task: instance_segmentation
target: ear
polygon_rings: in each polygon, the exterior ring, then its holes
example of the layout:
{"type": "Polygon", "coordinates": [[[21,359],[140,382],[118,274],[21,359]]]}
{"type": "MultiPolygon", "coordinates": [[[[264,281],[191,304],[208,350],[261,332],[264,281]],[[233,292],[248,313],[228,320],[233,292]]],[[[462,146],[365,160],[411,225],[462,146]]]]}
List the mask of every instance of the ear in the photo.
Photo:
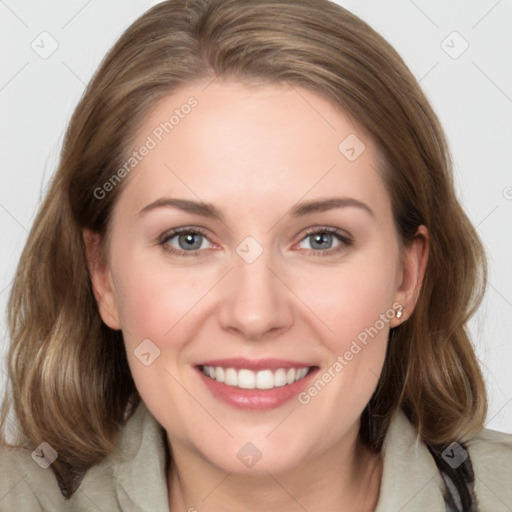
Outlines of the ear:
{"type": "Polygon", "coordinates": [[[395,303],[400,304],[403,308],[403,312],[400,318],[393,318],[390,323],[390,327],[395,327],[410,317],[416,305],[423,281],[428,259],[429,247],[429,234],[427,228],[423,225],[418,227],[414,240],[403,248],[402,261],[402,267],[400,276],[400,280],[395,297],[395,303]]]}
{"type": "Polygon", "coordinates": [[[86,250],[87,263],[90,277],[95,298],[97,302],[100,315],[105,324],[111,328],[117,330],[122,328],[119,319],[117,304],[115,296],[115,290],[110,270],[107,263],[104,259],[101,249],[101,235],[85,228],[82,232],[86,250]]]}

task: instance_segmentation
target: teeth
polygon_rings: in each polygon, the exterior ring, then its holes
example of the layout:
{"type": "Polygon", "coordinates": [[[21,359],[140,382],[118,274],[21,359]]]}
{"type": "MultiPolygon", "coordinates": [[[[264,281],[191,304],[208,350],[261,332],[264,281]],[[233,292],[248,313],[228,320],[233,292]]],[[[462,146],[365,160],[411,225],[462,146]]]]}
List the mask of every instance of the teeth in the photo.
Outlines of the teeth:
{"type": "Polygon", "coordinates": [[[215,370],[215,380],[222,383],[225,379],[225,373],[223,368],[221,367],[216,367],[215,370]]]}
{"type": "MultiPolygon", "coordinates": [[[[225,372],[225,378],[224,383],[230,386],[236,386],[238,381],[237,372],[232,368],[228,368],[225,372]]],[[[210,367],[209,375],[212,376],[212,372],[214,376],[215,375],[215,371],[211,372],[213,367],[210,367]]]]}
{"type": "Polygon", "coordinates": [[[246,369],[243,369],[238,371],[237,386],[244,389],[254,389],[255,387],[256,376],[254,372],[246,369]]]}
{"type": "Polygon", "coordinates": [[[271,370],[265,370],[259,371],[256,375],[256,389],[272,389],[274,386],[274,376],[271,370]]]}
{"type": "Polygon", "coordinates": [[[228,368],[207,366],[203,366],[202,370],[205,375],[217,381],[232,387],[238,387],[244,389],[255,389],[266,390],[291,384],[304,378],[307,374],[310,368],[308,367],[298,369],[292,368],[287,369],[281,368],[274,371],[268,369],[255,372],[248,369],[243,369],[237,370],[233,368],[228,368]]]}
{"type": "Polygon", "coordinates": [[[277,370],[274,374],[274,386],[277,387],[283,386],[287,384],[286,379],[286,371],[282,368],[277,370]]]}

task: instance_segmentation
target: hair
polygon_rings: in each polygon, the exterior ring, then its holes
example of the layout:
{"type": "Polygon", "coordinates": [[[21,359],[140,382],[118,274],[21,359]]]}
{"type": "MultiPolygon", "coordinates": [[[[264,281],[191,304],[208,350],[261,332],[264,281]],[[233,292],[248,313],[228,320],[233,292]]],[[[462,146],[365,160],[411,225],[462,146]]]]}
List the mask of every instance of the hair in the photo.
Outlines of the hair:
{"type": "Polygon", "coordinates": [[[114,206],[125,184],[126,179],[99,201],[92,192],[110,180],[126,159],[137,128],[159,101],[185,85],[216,79],[258,84],[289,84],[313,91],[356,120],[377,145],[382,161],[382,174],[390,197],[398,238],[405,246],[414,239],[418,226],[425,225],[430,235],[428,263],[416,306],[409,319],[391,330],[384,367],[376,389],[361,417],[360,438],[374,452],[380,450],[392,413],[400,406],[426,444],[438,445],[473,436],[482,429],[488,408],[484,382],[467,330],[467,322],[481,302],[486,283],[486,260],[481,242],[456,197],[447,142],[439,121],[413,75],[393,48],[365,22],[339,6],[326,0],[170,0],[152,7],[123,33],[103,60],[76,107],[65,135],[59,165],[32,227],[18,265],[8,304],[10,343],[7,362],[9,382],[2,409],[2,439],[6,445],[7,415],[13,409],[20,430],[14,446],[31,448],[46,440],[60,455],[51,466],[65,496],[73,495],[84,472],[111,454],[130,405],[141,401],[129,369],[121,331],[112,330],[102,322],[92,288],[82,232],[87,227],[105,239],[114,206]]]}

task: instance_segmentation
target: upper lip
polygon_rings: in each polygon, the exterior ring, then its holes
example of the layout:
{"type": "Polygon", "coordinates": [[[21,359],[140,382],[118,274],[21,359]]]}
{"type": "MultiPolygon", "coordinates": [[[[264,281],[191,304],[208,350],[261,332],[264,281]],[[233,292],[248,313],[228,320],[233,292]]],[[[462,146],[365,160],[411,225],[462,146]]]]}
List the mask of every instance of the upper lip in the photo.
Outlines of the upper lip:
{"type": "Polygon", "coordinates": [[[202,361],[195,366],[206,366],[241,369],[258,370],[270,369],[273,370],[281,368],[295,368],[297,369],[314,366],[313,365],[301,362],[281,359],[268,358],[262,359],[231,358],[221,359],[202,361]]]}

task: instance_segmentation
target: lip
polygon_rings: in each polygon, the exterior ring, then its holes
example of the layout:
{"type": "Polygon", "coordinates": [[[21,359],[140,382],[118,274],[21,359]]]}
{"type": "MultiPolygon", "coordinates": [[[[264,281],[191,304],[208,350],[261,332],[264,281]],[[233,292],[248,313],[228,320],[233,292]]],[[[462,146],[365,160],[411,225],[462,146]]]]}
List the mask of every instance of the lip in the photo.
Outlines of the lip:
{"type": "Polygon", "coordinates": [[[203,365],[210,366],[230,367],[239,369],[244,368],[254,370],[267,369],[288,368],[292,367],[296,368],[311,367],[311,369],[304,378],[291,384],[266,390],[252,389],[243,389],[226,385],[206,376],[202,371],[203,363],[194,367],[200,379],[215,398],[231,406],[241,410],[256,411],[268,411],[282,406],[291,400],[304,390],[310,383],[319,369],[318,366],[280,360],[264,360],[252,361],[252,368],[247,364],[247,360],[237,359],[222,359],[224,360],[205,361],[203,365]],[[235,362],[237,364],[228,364],[235,362]]]}
{"type": "Polygon", "coordinates": [[[222,359],[203,361],[196,364],[196,366],[219,366],[224,368],[247,369],[254,371],[264,370],[265,369],[276,370],[280,368],[302,368],[315,366],[314,364],[294,361],[289,360],[269,358],[261,359],[231,358],[222,359]]]}

